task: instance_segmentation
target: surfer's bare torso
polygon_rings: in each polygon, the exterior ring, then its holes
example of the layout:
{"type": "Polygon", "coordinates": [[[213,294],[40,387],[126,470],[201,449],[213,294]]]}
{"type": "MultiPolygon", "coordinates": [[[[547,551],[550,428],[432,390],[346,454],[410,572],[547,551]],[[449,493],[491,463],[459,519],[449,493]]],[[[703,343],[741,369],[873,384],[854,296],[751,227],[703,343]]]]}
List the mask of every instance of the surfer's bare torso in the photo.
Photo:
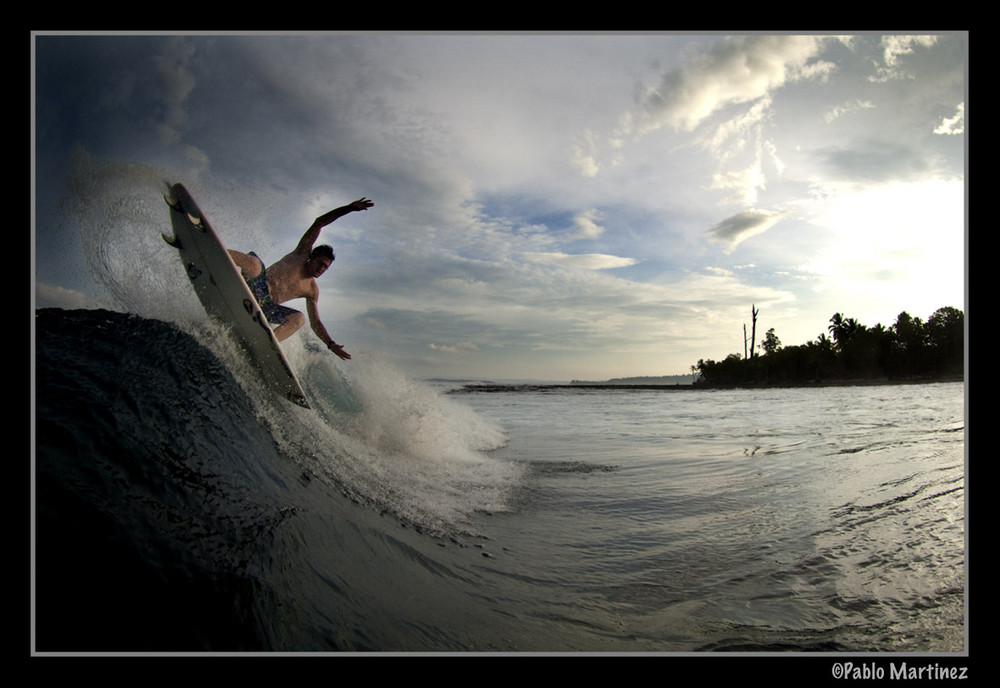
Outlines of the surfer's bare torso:
{"type": "Polygon", "coordinates": [[[318,299],[319,290],[315,280],[329,268],[332,261],[324,256],[316,258],[310,258],[308,250],[304,251],[297,250],[288,254],[267,268],[267,279],[271,296],[275,302],[282,303],[298,298],[304,298],[314,301],[318,299]]]}

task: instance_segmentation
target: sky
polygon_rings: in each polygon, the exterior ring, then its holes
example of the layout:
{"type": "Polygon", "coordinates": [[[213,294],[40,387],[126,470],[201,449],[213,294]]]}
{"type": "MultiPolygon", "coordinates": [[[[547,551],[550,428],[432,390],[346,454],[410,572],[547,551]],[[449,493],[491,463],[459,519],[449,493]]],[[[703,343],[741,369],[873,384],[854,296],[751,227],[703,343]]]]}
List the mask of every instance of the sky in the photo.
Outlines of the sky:
{"type": "MultiPolygon", "coordinates": [[[[319,313],[332,336],[351,353],[375,353],[415,377],[562,381],[687,374],[698,361],[742,354],[753,308],[758,309],[757,340],[772,327],[783,345],[801,345],[825,333],[833,313],[889,327],[903,310],[924,320],[940,307],[965,308],[967,35],[563,34],[360,33],[271,35],[33,35],[34,293],[36,307],[92,307],[108,303],[99,268],[85,258],[88,227],[68,211],[78,170],[150,170],[153,177],[185,183],[228,247],[256,252],[269,264],[290,251],[316,216],[363,196],[375,201],[373,209],[343,217],[323,231],[319,242],[334,245],[338,259],[320,281],[319,313]]],[[[186,288],[182,275],[154,275],[155,262],[135,279],[178,280],[170,289],[186,288]]]]}

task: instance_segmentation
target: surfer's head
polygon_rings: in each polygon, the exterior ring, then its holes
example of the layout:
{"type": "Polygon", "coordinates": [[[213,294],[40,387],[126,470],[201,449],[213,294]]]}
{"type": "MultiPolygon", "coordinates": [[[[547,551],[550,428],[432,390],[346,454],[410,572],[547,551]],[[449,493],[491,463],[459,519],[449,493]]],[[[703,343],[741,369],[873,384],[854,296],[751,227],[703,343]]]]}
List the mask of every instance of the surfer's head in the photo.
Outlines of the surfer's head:
{"type": "Polygon", "coordinates": [[[332,247],[324,244],[325,245],[320,245],[313,248],[310,254],[310,258],[314,258],[318,256],[326,256],[330,262],[333,262],[335,258],[335,254],[332,247]]]}
{"type": "Polygon", "coordinates": [[[321,276],[329,267],[335,259],[335,255],[331,246],[327,245],[321,245],[315,247],[311,252],[307,264],[307,269],[310,275],[315,278],[321,276]]]}

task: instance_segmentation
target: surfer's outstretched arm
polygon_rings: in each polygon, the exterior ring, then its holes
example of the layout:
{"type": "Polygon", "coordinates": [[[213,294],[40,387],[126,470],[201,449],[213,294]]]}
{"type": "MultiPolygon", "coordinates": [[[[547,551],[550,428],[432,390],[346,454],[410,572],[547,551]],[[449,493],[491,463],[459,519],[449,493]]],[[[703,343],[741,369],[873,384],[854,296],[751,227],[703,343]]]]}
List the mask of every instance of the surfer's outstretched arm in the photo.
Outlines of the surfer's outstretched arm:
{"type": "Polygon", "coordinates": [[[343,347],[335,343],[328,333],[321,321],[318,314],[317,304],[315,299],[307,298],[307,312],[311,326],[316,335],[322,340],[329,350],[342,359],[347,360],[351,359],[351,355],[344,351],[343,347]]]}
{"type": "Polygon", "coordinates": [[[373,202],[365,198],[361,198],[349,204],[332,210],[317,218],[303,236],[297,247],[296,251],[311,251],[313,245],[318,238],[321,230],[326,226],[343,216],[351,212],[365,210],[374,206],[373,202]]]}

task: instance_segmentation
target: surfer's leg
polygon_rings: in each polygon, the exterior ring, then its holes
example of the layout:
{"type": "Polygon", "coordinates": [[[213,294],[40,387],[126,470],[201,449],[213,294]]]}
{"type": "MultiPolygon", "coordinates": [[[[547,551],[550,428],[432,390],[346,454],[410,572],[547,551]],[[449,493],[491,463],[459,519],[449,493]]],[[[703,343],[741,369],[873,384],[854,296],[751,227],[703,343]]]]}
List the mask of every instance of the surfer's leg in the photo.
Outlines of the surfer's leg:
{"type": "Polygon", "coordinates": [[[274,335],[279,342],[284,340],[293,334],[305,324],[305,318],[304,314],[293,309],[286,309],[291,312],[286,314],[283,321],[278,327],[274,329],[274,335]]]}
{"type": "Polygon", "coordinates": [[[305,322],[305,316],[301,312],[286,306],[271,303],[263,309],[269,323],[276,326],[273,331],[276,338],[279,342],[286,339],[297,331],[305,322]]]}
{"type": "Polygon", "coordinates": [[[259,275],[263,269],[263,265],[259,258],[255,256],[242,253],[231,249],[227,249],[231,257],[236,265],[241,271],[245,280],[249,280],[259,275]]]}

